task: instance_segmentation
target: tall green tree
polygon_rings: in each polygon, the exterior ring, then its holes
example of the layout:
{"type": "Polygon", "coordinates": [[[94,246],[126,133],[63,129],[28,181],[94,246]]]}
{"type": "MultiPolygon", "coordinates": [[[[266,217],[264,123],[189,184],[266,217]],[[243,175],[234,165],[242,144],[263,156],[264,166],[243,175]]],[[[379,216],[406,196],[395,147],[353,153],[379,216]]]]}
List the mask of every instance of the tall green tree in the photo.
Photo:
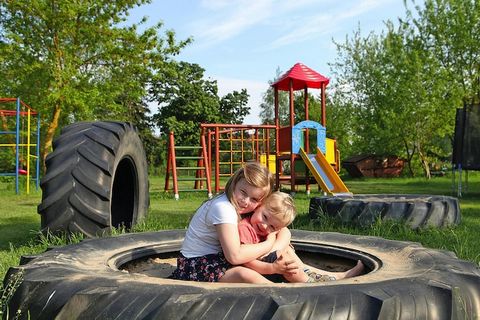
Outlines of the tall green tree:
{"type": "Polygon", "coordinates": [[[218,89],[216,80],[206,79],[204,75],[205,70],[197,64],[185,62],[169,64],[164,73],[158,74],[150,89],[153,100],[159,105],[158,112],[154,116],[154,122],[159,127],[162,134],[166,137],[170,131],[174,131],[176,144],[185,145],[197,145],[199,141],[201,123],[223,123],[230,124],[243,122],[243,118],[249,111],[249,107],[245,107],[248,101],[248,94],[245,89],[228,94],[221,99],[218,95],[218,89]]]}
{"type": "Polygon", "coordinates": [[[326,110],[327,126],[326,124],[327,131],[327,135],[332,138],[336,139],[338,149],[341,153],[341,157],[345,159],[355,154],[353,142],[355,134],[355,124],[353,106],[343,95],[343,91],[335,89],[335,83],[333,83],[327,92],[326,110]]]}
{"type": "Polygon", "coordinates": [[[113,2],[104,0],[66,1],[46,0],[16,0],[0,2],[0,72],[2,76],[0,82],[1,91],[8,96],[19,96],[42,113],[43,146],[42,151],[43,157],[50,151],[52,140],[59,127],[75,121],[111,119],[133,121],[139,109],[134,107],[140,105],[152,76],[162,70],[164,64],[180,51],[190,40],[177,42],[173,31],[167,31],[162,37],[159,33],[162,23],[140,31],[137,24],[125,26],[129,10],[137,6],[151,2],[147,0],[126,0],[113,2]]]}
{"type": "Polygon", "coordinates": [[[169,73],[157,75],[156,79],[152,84],[150,91],[153,98],[159,105],[158,112],[154,116],[154,120],[160,131],[164,136],[168,136],[169,132],[173,131],[175,134],[176,143],[183,145],[198,145],[200,132],[199,123],[212,123],[219,122],[220,118],[218,113],[219,105],[216,81],[204,78],[204,69],[197,64],[193,64],[185,62],[181,62],[177,64],[173,62],[168,69],[169,73]],[[170,82],[167,81],[168,78],[173,80],[170,82]]]}
{"type": "Polygon", "coordinates": [[[249,97],[246,89],[242,89],[240,92],[236,91],[229,93],[221,98],[219,105],[219,111],[222,123],[242,124],[245,117],[249,113],[250,109],[247,105],[249,97]]]}
{"type": "MultiPolygon", "coordinates": [[[[442,68],[449,76],[450,84],[447,92],[452,95],[460,93],[462,99],[465,104],[480,103],[480,52],[478,48],[480,41],[480,1],[476,0],[425,0],[423,6],[419,5],[414,6],[415,15],[411,11],[407,11],[407,17],[403,23],[409,28],[417,31],[424,49],[432,53],[438,60],[442,68]]],[[[415,4],[414,0],[410,1],[415,4]]]]}
{"type": "MultiPolygon", "coordinates": [[[[458,42],[471,44],[461,46],[468,58],[449,60],[451,52],[461,52],[454,44],[435,40],[442,34],[455,34],[456,30],[461,29],[460,17],[462,10],[457,10],[453,15],[453,8],[463,7],[468,3],[473,11],[473,2],[465,0],[449,1],[426,1],[425,9],[419,6],[415,7],[420,18],[414,19],[409,12],[406,20],[400,20],[397,28],[389,21],[386,25],[387,31],[379,35],[371,34],[362,38],[359,31],[350,39],[338,46],[338,60],[333,66],[336,73],[337,89],[341,91],[336,102],[344,108],[348,107],[352,111],[352,115],[348,120],[354,129],[349,136],[349,143],[357,153],[396,154],[419,163],[423,169],[425,176],[430,177],[430,164],[437,158],[444,158],[451,150],[445,147],[444,138],[452,135],[454,122],[455,108],[460,106],[462,101],[475,101],[476,95],[474,81],[478,82],[478,74],[474,60],[478,63],[478,57],[473,52],[472,39],[466,40],[467,35],[458,42]],[[445,19],[434,19],[437,13],[445,19]]],[[[469,22],[462,25],[468,35],[476,28],[469,22]]]]}
{"type": "MultiPolygon", "coordinates": [[[[302,90],[295,92],[294,97],[294,113],[295,123],[296,123],[306,120],[305,99],[305,92],[302,90]]],[[[320,97],[315,96],[310,90],[308,93],[308,98],[309,120],[320,122],[321,120],[321,102],[320,97]]]]}
{"type": "Polygon", "coordinates": [[[373,34],[363,38],[359,29],[352,38],[347,37],[343,44],[337,44],[337,50],[338,54],[336,62],[332,65],[334,78],[332,101],[338,104],[327,108],[328,116],[338,119],[334,122],[329,120],[329,126],[339,126],[336,122],[341,119],[349,123],[339,132],[348,133],[348,154],[371,153],[379,153],[384,154],[397,153],[399,146],[398,135],[396,131],[386,125],[389,118],[387,111],[383,106],[390,108],[394,106],[385,93],[386,87],[383,82],[385,73],[381,69],[385,67],[382,49],[382,38],[373,34]]]}
{"type": "MultiPolygon", "coordinates": [[[[274,79],[269,81],[269,87],[266,92],[263,93],[262,101],[260,105],[260,117],[263,124],[274,124],[275,120],[274,95],[274,90],[271,85],[278,80],[282,73],[281,69],[277,66],[276,73],[274,79]]],[[[290,120],[289,119],[289,100],[288,93],[284,91],[279,91],[278,95],[279,105],[279,121],[281,126],[288,125],[290,120]]]]}
{"type": "Polygon", "coordinates": [[[441,66],[437,58],[433,53],[423,47],[423,41],[410,26],[403,24],[395,31],[392,25],[386,25],[389,29],[384,42],[384,49],[388,65],[392,66],[392,70],[387,74],[389,86],[386,92],[387,96],[396,98],[397,109],[392,109],[390,119],[394,120],[390,127],[401,122],[400,137],[405,147],[404,154],[410,159],[416,154],[426,177],[430,178],[430,165],[436,158],[451,150],[442,150],[443,144],[438,143],[442,138],[447,136],[453,132],[455,109],[460,103],[458,95],[448,92],[449,82],[448,75],[441,66]]]}

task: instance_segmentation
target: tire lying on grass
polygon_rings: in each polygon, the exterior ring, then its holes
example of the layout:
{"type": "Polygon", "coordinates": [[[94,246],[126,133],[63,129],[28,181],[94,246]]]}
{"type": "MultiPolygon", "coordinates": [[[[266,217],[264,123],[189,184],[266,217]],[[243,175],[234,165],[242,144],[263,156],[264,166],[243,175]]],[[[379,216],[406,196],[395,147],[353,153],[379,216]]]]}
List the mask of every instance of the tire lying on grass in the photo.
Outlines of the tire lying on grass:
{"type": "Polygon", "coordinates": [[[333,196],[315,197],[310,200],[309,212],[310,218],[316,218],[322,215],[337,217],[342,221],[362,225],[368,225],[374,223],[377,219],[388,220],[403,221],[414,230],[420,227],[443,227],[457,225],[461,219],[460,209],[457,198],[448,196],[428,195],[402,195],[372,194],[370,195],[355,195],[351,197],[337,197],[333,196]]]}
{"type": "Polygon", "coordinates": [[[10,314],[19,314],[22,319],[235,319],[444,319],[460,318],[477,319],[480,315],[480,271],[474,264],[457,259],[453,253],[425,248],[416,243],[395,241],[374,237],[292,230],[292,241],[298,254],[303,258],[304,254],[342,259],[354,264],[357,259],[361,259],[370,271],[366,274],[352,278],[329,282],[310,284],[294,284],[276,283],[267,285],[203,283],[175,280],[127,272],[124,266],[153,257],[173,257],[177,255],[185,233],[183,229],[156,232],[128,234],[115,237],[86,240],[78,244],[53,249],[37,256],[24,257],[20,266],[10,268],[4,280],[5,287],[12,286],[16,278],[21,280],[8,305],[10,314]]]}
{"type": "Polygon", "coordinates": [[[41,216],[41,228],[43,232],[73,232],[82,233],[88,237],[93,237],[108,231],[112,226],[130,228],[147,214],[149,201],[147,167],[145,153],[135,127],[129,123],[115,122],[79,122],[63,128],[61,134],[53,143],[53,152],[46,157],[46,173],[41,182],[42,194],[42,201],[38,208],[38,212],[41,216]]]}

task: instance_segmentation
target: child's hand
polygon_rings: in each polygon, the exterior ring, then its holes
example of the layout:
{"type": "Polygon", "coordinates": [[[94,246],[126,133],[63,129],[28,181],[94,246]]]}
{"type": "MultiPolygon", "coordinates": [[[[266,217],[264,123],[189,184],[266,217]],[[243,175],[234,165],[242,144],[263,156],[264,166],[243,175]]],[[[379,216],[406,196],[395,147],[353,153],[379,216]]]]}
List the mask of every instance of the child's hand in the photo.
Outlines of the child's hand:
{"type": "Polygon", "coordinates": [[[273,263],[273,267],[275,271],[275,273],[282,274],[296,274],[299,270],[300,266],[297,264],[295,260],[286,260],[286,258],[282,255],[280,255],[278,259],[273,263]]]}

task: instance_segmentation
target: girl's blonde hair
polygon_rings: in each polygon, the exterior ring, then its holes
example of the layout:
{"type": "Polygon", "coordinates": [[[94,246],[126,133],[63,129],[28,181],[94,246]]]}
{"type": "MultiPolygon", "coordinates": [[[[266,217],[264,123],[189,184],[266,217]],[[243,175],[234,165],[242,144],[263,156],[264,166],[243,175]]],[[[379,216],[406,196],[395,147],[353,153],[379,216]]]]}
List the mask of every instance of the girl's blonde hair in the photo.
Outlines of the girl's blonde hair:
{"type": "Polygon", "coordinates": [[[285,223],[285,227],[292,223],[296,216],[296,210],[293,199],[289,194],[280,191],[276,191],[271,194],[264,200],[263,204],[270,214],[276,216],[281,222],[285,223]]]}
{"type": "MultiPolygon", "coordinates": [[[[238,205],[233,197],[233,193],[236,185],[241,179],[245,179],[248,184],[255,187],[265,189],[266,192],[263,198],[269,195],[272,191],[274,187],[274,177],[266,167],[257,162],[247,162],[243,167],[238,169],[232,176],[228,181],[225,187],[225,193],[230,202],[238,209],[238,205]]],[[[260,201],[263,199],[259,199],[260,201]]]]}

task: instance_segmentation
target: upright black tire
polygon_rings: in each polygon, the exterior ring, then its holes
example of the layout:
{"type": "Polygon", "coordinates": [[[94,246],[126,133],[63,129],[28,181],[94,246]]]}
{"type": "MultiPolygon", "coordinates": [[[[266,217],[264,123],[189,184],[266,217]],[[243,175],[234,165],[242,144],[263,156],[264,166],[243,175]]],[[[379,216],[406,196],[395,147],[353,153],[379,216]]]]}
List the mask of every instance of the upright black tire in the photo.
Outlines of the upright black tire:
{"type": "Polygon", "coordinates": [[[41,182],[42,194],[42,201],[38,208],[38,212],[41,216],[41,232],[70,232],[82,233],[88,237],[94,237],[108,231],[112,226],[129,228],[146,216],[149,204],[148,176],[145,152],[136,130],[132,124],[119,122],[79,122],[63,128],[61,135],[53,141],[53,152],[46,157],[46,173],[41,182]]]}
{"type": "Polygon", "coordinates": [[[129,273],[121,268],[130,262],[160,255],[177,256],[186,230],[169,230],[157,232],[126,234],[120,236],[86,240],[79,244],[56,248],[37,256],[22,257],[21,266],[10,268],[4,280],[4,288],[11,288],[18,284],[8,305],[10,314],[22,319],[190,319],[367,319],[396,319],[400,320],[423,319],[480,319],[480,270],[473,263],[460,260],[451,252],[426,248],[417,243],[387,240],[383,238],[332,233],[292,230],[292,242],[298,254],[308,253],[314,257],[334,256],[363,261],[371,271],[367,274],[343,280],[319,283],[308,283],[257,285],[226,283],[202,283],[153,277],[140,273],[129,273]]]}
{"type": "Polygon", "coordinates": [[[312,198],[310,201],[309,214],[311,218],[316,218],[322,215],[337,217],[344,222],[362,225],[368,225],[373,223],[378,219],[404,222],[413,229],[424,227],[443,227],[456,225],[460,223],[461,219],[460,209],[457,198],[448,196],[430,195],[423,195],[373,194],[365,195],[355,195],[351,197],[336,197],[328,196],[312,198]]]}

